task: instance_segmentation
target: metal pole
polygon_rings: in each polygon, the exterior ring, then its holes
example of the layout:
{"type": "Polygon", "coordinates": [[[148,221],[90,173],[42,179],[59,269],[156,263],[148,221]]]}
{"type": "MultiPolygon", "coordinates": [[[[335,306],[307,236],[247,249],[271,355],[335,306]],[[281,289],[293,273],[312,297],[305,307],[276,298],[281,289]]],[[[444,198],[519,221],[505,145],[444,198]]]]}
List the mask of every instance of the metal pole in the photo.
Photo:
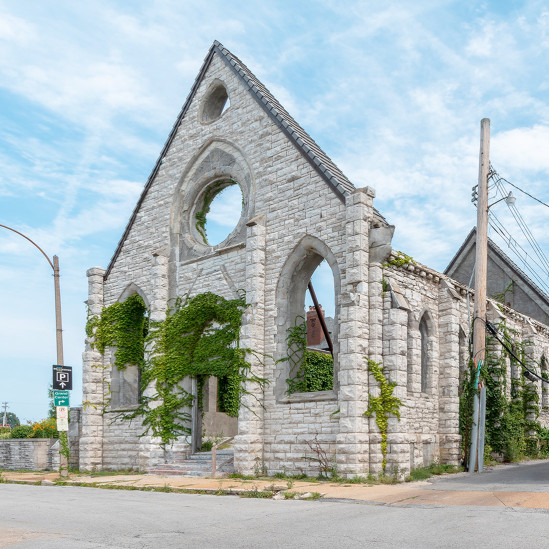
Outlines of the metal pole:
{"type": "Polygon", "coordinates": [[[56,329],[57,362],[57,365],[64,365],[63,348],[62,323],[61,310],[60,283],[59,264],[58,255],[53,256],[54,279],[55,301],[56,329]]]}
{"type": "Polygon", "coordinates": [[[333,344],[328,330],[317,299],[312,283],[309,280],[308,287],[309,291],[311,295],[316,312],[318,317],[325,337],[331,354],[333,358],[333,344]]]}
{"type": "MultiPolygon", "coordinates": [[[[481,121],[478,188],[476,240],[475,285],[475,302],[473,324],[473,361],[476,367],[481,360],[484,365],[485,355],[485,346],[486,336],[485,332],[486,306],[487,253],[488,205],[488,185],[490,130],[490,120],[486,118],[481,121]]],[[[474,414],[473,423],[469,472],[483,471],[483,462],[485,407],[481,406],[480,395],[475,391],[474,410],[478,410],[478,417],[474,414]]],[[[482,392],[482,384],[478,386],[482,392]]]]}

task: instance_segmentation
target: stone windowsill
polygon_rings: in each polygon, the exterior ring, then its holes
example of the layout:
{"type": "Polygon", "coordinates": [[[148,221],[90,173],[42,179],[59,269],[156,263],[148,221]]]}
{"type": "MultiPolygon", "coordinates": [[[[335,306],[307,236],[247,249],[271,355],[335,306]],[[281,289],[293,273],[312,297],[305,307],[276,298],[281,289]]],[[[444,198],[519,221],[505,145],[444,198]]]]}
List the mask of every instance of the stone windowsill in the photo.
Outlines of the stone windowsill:
{"type": "Polygon", "coordinates": [[[110,408],[106,409],[104,413],[115,413],[132,412],[138,409],[139,405],[135,405],[131,406],[127,406],[118,408],[110,408]]]}
{"type": "Polygon", "coordinates": [[[333,401],[337,400],[337,394],[332,390],[327,391],[306,392],[296,393],[291,394],[293,395],[285,396],[278,400],[278,404],[288,404],[302,402],[310,402],[333,401]]]}

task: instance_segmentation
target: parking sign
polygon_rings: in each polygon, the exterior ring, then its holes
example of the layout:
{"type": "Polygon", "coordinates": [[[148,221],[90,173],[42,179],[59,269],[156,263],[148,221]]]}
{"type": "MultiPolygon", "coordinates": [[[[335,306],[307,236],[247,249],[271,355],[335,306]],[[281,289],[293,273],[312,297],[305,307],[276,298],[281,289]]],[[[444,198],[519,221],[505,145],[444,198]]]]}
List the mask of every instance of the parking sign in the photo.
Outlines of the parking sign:
{"type": "Polygon", "coordinates": [[[72,367],[69,366],[53,365],[53,390],[72,390],[72,367]]]}

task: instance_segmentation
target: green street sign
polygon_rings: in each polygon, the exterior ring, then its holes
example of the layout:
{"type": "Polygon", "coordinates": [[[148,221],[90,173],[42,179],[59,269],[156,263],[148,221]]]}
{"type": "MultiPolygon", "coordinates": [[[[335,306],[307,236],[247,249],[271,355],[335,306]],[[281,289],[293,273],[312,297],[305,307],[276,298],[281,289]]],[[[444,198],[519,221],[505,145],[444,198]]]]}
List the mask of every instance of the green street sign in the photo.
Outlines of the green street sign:
{"type": "Polygon", "coordinates": [[[56,407],[60,406],[64,406],[68,407],[69,405],[69,391],[67,390],[55,390],[53,391],[54,403],[56,407]]]}

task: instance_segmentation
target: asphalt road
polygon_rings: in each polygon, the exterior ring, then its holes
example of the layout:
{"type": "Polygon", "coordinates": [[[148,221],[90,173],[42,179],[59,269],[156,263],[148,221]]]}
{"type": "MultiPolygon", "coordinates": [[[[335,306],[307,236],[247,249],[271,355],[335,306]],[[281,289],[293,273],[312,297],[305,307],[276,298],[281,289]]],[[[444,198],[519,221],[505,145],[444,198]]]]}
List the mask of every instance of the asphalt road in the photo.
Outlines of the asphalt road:
{"type": "MultiPolygon", "coordinates": [[[[430,479],[433,484],[431,488],[436,490],[475,491],[497,491],[549,493],[549,460],[538,460],[528,462],[509,464],[502,464],[492,468],[488,468],[480,474],[472,474],[466,473],[441,477],[434,477],[430,479]]],[[[549,547],[549,539],[546,546],[549,547]]]]}
{"type": "Polygon", "coordinates": [[[145,548],[294,548],[355,547],[396,548],[465,548],[473,547],[498,548],[549,547],[549,512],[524,509],[487,507],[388,506],[359,503],[327,501],[281,501],[257,499],[243,499],[232,496],[212,496],[95,489],[91,488],[0,484],[0,547],[54,549],[145,548]]]}

